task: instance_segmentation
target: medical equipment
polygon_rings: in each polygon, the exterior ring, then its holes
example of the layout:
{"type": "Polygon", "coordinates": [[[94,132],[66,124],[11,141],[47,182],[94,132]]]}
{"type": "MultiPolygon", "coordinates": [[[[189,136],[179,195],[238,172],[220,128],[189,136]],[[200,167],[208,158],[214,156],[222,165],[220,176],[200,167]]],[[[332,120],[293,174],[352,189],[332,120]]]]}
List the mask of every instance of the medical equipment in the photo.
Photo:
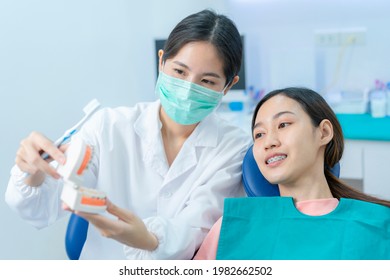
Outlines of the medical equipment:
{"type": "Polygon", "coordinates": [[[360,90],[359,88],[355,90],[339,90],[329,91],[324,97],[333,110],[337,114],[363,114],[367,113],[368,109],[369,97],[369,89],[360,90]]]}
{"type": "Polygon", "coordinates": [[[387,96],[386,87],[385,83],[377,79],[376,81],[375,79],[375,85],[374,89],[371,90],[369,94],[370,100],[369,99],[370,105],[370,112],[372,117],[375,118],[381,118],[386,117],[387,113],[387,102],[388,104],[387,96]]]}
{"type": "Polygon", "coordinates": [[[64,184],[60,199],[69,206],[72,210],[93,213],[100,213],[105,211],[107,207],[106,204],[106,197],[105,193],[100,191],[83,187],[83,173],[87,168],[93,156],[93,151],[92,147],[88,145],[80,138],[74,138],[65,154],[66,156],[66,164],[58,166],[57,171],[64,179],[64,184]]]}
{"type": "MultiPolygon", "coordinates": [[[[81,127],[92,115],[96,110],[100,108],[100,104],[97,99],[92,99],[83,109],[85,115],[79,122],[69,129],[65,131],[63,135],[54,142],[54,145],[58,147],[70,141],[71,137],[78,132],[81,127]]],[[[42,158],[46,160],[49,156],[47,153],[42,153],[42,158]]]]}

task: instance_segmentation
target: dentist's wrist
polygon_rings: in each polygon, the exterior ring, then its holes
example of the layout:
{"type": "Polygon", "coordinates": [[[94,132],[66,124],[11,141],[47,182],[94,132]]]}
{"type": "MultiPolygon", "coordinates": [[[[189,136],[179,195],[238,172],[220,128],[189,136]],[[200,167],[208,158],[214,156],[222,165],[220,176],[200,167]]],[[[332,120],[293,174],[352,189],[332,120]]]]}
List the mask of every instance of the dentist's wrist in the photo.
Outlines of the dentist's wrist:
{"type": "Polygon", "coordinates": [[[35,174],[26,176],[25,180],[24,178],[24,183],[29,186],[34,187],[39,187],[43,183],[46,176],[44,172],[40,171],[39,171],[35,174]]]}
{"type": "Polygon", "coordinates": [[[148,235],[147,242],[145,250],[152,251],[153,251],[158,247],[159,243],[157,238],[153,233],[149,232],[148,231],[148,235]]]}

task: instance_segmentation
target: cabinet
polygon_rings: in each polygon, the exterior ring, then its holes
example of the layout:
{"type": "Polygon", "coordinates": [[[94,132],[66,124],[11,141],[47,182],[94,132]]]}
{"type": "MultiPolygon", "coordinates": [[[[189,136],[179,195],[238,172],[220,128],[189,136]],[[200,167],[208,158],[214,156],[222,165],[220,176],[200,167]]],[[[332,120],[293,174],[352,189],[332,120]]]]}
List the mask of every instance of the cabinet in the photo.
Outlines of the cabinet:
{"type": "Polygon", "coordinates": [[[363,190],[365,193],[377,196],[386,199],[390,199],[390,142],[386,141],[377,141],[355,140],[346,139],[345,144],[345,149],[343,157],[340,162],[340,178],[345,179],[362,180],[363,190]]]}

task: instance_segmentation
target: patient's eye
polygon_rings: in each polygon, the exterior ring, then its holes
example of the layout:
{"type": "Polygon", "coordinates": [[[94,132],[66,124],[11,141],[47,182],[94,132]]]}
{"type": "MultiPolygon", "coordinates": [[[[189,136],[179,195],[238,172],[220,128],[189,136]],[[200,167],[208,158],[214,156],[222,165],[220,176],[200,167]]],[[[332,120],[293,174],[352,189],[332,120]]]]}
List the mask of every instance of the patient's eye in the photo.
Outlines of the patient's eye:
{"type": "Polygon", "coordinates": [[[262,137],[263,137],[264,133],[260,132],[258,132],[254,134],[254,139],[258,139],[262,137]]]}
{"type": "Polygon", "coordinates": [[[279,128],[284,128],[290,125],[292,123],[287,122],[283,122],[279,124],[279,128]]]}

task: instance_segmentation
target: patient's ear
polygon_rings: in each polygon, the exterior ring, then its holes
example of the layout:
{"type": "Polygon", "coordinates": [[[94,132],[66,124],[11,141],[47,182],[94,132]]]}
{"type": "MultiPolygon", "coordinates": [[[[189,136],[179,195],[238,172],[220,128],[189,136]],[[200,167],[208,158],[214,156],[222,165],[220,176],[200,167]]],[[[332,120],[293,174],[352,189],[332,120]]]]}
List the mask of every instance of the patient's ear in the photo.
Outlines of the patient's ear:
{"type": "Polygon", "coordinates": [[[323,145],[327,145],[333,138],[333,126],[331,122],[327,119],[323,119],[325,120],[322,120],[318,127],[320,135],[320,144],[323,145]]]}

